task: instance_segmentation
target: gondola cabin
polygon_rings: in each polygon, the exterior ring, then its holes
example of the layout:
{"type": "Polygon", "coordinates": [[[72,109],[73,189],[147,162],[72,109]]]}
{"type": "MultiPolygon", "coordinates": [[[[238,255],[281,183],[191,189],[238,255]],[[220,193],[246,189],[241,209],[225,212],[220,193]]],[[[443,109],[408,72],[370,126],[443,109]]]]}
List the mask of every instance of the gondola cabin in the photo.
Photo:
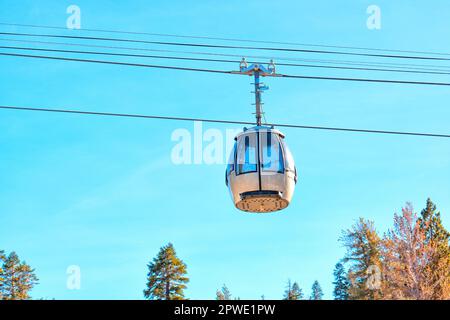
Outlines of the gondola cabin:
{"type": "Polygon", "coordinates": [[[263,126],[255,126],[242,132],[235,137],[235,144],[226,169],[226,183],[236,208],[246,212],[263,213],[272,212],[284,209],[288,206],[292,198],[297,180],[297,173],[293,157],[284,140],[284,135],[273,127],[263,126]]]}

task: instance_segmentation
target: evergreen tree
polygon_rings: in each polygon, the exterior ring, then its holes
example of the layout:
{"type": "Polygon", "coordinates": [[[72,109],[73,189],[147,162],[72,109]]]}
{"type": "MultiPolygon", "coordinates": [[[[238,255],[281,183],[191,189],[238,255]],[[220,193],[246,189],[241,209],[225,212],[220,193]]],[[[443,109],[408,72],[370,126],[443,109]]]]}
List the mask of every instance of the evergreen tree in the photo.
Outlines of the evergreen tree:
{"type": "Polygon", "coordinates": [[[25,300],[30,299],[29,293],[38,282],[38,280],[31,267],[23,261],[21,262],[18,256],[15,252],[11,252],[8,256],[5,256],[3,250],[0,254],[0,260],[2,263],[0,270],[0,295],[3,300],[25,300]]]}
{"type": "Polygon", "coordinates": [[[180,300],[184,299],[184,289],[186,289],[186,284],[189,280],[187,276],[186,265],[182,260],[177,257],[173,246],[170,242],[169,244],[161,248],[158,254],[148,266],[149,271],[147,281],[147,287],[144,291],[145,298],[153,300],[180,300]]]}
{"type": "Polygon", "coordinates": [[[231,294],[229,290],[225,284],[224,284],[222,288],[222,291],[224,295],[225,300],[231,300],[231,294]]]}
{"type": "Polygon", "coordinates": [[[293,300],[292,297],[292,286],[291,281],[289,278],[288,280],[285,292],[283,298],[283,300],[293,300]]]}
{"type": "Polygon", "coordinates": [[[303,297],[303,293],[297,282],[291,283],[291,280],[288,280],[288,281],[285,293],[283,299],[284,300],[301,300],[303,297]]]}
{"type": "Polygon", "coordinates": [[[380,249],[381,241],[376,231],[372,221],[367,221],[360,217],[357,223],[353,225],[351,229],[345,230],[340,238],[347,250],[346,254],[343,261],[350,264],[348,276],[350,282],[349,293],[349,299],[356,300],[372,300],[381,298],[382,288],[383,283],[372,285],[371,282],[374,276],[374,270],[382,271],[382,266],[380,254],[380,249]]]}
{"type": "Polygon", "coordinates": [[[225,300],[224,294],[223,294],[221,290],[216,290],[216,300],[223,301],[221,300],[225,300]]]}
{"type": "Polygon", "coordinates": [[[334,273],[333,271],[334,279],[335,279],[333,283],[334,287],[333,295],[335,300],[347,300],[348,298],[348,292],[350,285],[347,274],[346,272],[343,264],[339,262],[335,266],[334,273]]]}
{"type": "Polygon", "coordinates": [[[421,212],[419,219],[421,228],[424,229],[427,244],[432,245],[435,249],[433,257],[428,265],[428,272],[436,286],[433,291],[432,299],[450,299],[450,232],[447,231],[443,225],[441,218],[441,213],[436,209],[436,205],[428,198],[426,203],[426,207],[421,212]]]}
{"type": "MultiPolygon", "coordinates": [[[[442,299],[450,300],[450,233],[444,228],[440,214],[431,200],[427,199],[426,208],[421,211],[420,216],[413,212],[412,206],[408,203],[400,215],[394,214],[394,227],[380,239],[371,221],[361,219],[350,229],[346,230],[340,238],[347,250],[343,261],[350,264],[346,278],[350,283],[348,289],[348,299],[427,299],[431,300],[442,299]]],[[[344,282],[344,271],[339,268],[335,268],[335,298],[341,297],[345,285],[339,285],[338,278],[344,282]]]]}
{"type": "Polygon", "coordinates": [[[436,211],[436,205],[428,197],[426,204],[426,208],[422,210],[419,220],[421,226],[425,231],[427,241],[433,241],[443,247],[442,250],[449,250],[449,246],[450,234],[445,228],[442,223],[441,216],[440,212],[436,211]]]}
{"type": "Polygon", "coordinates": [[[292,299],[290,300],[299,300],[303,299],[303,294],[302,290],[299,286],[297,282],[294,282],[292,286],[292,291],[291,295],[292,299]]]}
{"type": "Polygon", "coordinates": [[[323,293],[322,289],[318,281],[317,280],[313,282],[312,288],[312,292],[310,298],[310,300],[322,300],[323,294],[323,293]]]}
{"type": "Polygon", "coordinates": [[[216,300],[232,300],[232,296],[229,290],[225,284],[224,284],[221,290],[217,290],[216,293],[216,300]]]}
{"type": "Polygon", "coordinates": [[[436,210],[436,206],[429,197],[427,200],[426,208],[422,210],[419,220],[426,233],[426,241],[429,243],[433,243],[436,248],[436,252],[432,260],[428,266],[428,272],[434,279],[437,284],[433,294],[433,299],[450,299],[450,233],[443,226],[441,218],[441,213],[436,210]]]}

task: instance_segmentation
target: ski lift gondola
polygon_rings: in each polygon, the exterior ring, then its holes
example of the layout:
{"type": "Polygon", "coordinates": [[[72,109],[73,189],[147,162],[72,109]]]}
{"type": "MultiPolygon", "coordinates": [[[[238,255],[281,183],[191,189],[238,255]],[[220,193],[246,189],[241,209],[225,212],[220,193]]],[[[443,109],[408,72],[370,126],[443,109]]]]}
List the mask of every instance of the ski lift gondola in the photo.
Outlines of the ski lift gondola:
{"type": "Polygon", "coordinates": [[[246,128],[235,137],[235,144],[227,165],[226,174],[226,183],[235,206],[242,211],[260,213],[277,211],[286,208],[291,201],[297,180],[297,172],[293,157],[284,140],[285,136],[272,126],[265,126],[261,124],[261,92],[267,88],[259,83],[259,75],[265,76],[276,73],[273,61],[267,69],[260,65],[252,65],[248,68],[244,59],[240,67],[242,73],[254,75],[255,79],[256,113],[256,127],[246,128]]]}

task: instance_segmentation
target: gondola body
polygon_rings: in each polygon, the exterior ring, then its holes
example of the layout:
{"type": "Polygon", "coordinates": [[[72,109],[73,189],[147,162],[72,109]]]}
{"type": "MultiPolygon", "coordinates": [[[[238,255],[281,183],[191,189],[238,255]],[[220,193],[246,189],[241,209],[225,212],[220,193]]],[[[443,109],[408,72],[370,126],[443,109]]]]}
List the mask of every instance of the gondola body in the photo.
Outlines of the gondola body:
{"type": "Polygon", "coordinates": [[[291,201],[297,180],[297,173],[293,157],[284,140],[284,135],[273,127],[261,126],[256,126],[252,128],[246,129],[235,137],[235,144],[228,163],[226,173],[226,184],[236,208],[248,212],[261,213],[277,211],[286,208],[291,201]]]}

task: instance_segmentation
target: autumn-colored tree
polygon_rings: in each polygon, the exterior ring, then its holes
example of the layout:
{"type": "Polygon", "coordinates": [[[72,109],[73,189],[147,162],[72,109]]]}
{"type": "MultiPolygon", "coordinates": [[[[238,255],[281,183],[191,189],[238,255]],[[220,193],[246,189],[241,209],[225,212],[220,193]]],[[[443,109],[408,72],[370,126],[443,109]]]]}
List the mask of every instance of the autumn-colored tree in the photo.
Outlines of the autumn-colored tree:
{"type": "Polygon", "coordinates": [[[402,210],[402,215],[394,214],[394,228],[388,232],[383,240],[383,245],[384,275],[389,287],[385,292],[386,298],[393,299],[411,299],[424,300],[447,298],[442,296],[441,285],[448,280],[450,267],[448,261],[441,266],[440,257],[439,244],[430,237],[430,229],[434,220],[426,218],[418,219],[417,214],[414,213],[412,205],[408,203],[402,210]]]}
{"type": "Polygon", "coordinates": [[[30,299],[29,293],[38,282],[38,279],[35,274],[33,269],[23,261],[21,261],[16,253],[12,252],[7,256],[5,256],[3,250],[0,253],[0,260],[2,263],[0,269],[0,297],[4,300],[25,300],[30,299]]]}
{"type": "Polygon", "coordinates": [[[6,258],[6,257],[3,250],[0,250],[0,300],[4,299],[3,298],[3,286],[4,280],[3,265],[4,261],[6,258]]]}
{"type": "Polygon", "coordinates": [[[286,290],[284,295],[283,300],[299,300],[303,299],[303,293],[297,282],[291,283],[291,279],[290,281],[289,279],[286,288],[286,290]]]}
{"type": "Polygon", "coordinates": [[[429,197],[426,203],[426,207],[421,212],[419,219],[421,228],[424,229],[425,235],[425,240],[428,245],[432,245],[436,251],[432,259],[429,263],[428,270],[429,276],[434,278],[433,282],[437,284],[433,291],[433,299],[450,299],[450,232],[447,231],[443,225],[440,212],[436,210],[436,206],[429,197]]]}
{"type": "Polygon", "coordinates": [[[317,280],[313,282],[312,289],[310,300],[322,300],[323,296],[323,292],[321,287],[318,281],[317,280]]]}
{"type": "Polygon", "coordinates": [[[334,281],[333,283],[334,287],[333,294],[335,300],[347,300],[348,298],[348,293],[350,285],[344,266],[342,263],[338,262],[335,266],[334,272],[333,273],[334,277],[334,281]]]}
{"type": "Polygon", "coordinates": [[[299,286],[297,282],[294,282],[292,286],[291,295],[291,300],[302,300],[303,298],[303,294],[302,290],[299,286]]]}
{"type": "Polygon", "coordinates": [[[290,279],[289,278],[286,286],[286,289],[284,293],[283,300],[293,300],[292,297],[292,284],[290,279]]]}
{"type": "Polygon", "coordinates": [[[221,301],[221,300],[225,300],[225,298],[221,290],[216,290],[216,300],[221,301]]]}
{"type": "Polygon", "coordinates": [[[232,300],[232,296],[227,286],[226,287],[225,283],[221,289],[222,290],[217,290],[216,293],[216,300],[232,300]]]}
{"type": "Polygon", "coordinates": [[[350,282],[350,286],[348,291],[349,295],[349,299],[356,300],[368,300],[381,299],[382,295],[382,282],[373,283],[374,275],[374,270],[382,270],[382,266],[380,252],[380,247],[381,241],[377,233],[373,221],[367,221],[361,218],[350,228],[344,231],[340,239],[347,251],[343,260],[344,262],[349,264],[349,268],[348,277],[350,282]]]}
{"type": "Polygon", "coordinates": [[[170,242],[169,244],[161,248],[156,258],[154,258],[152,262],[148,264],[148,270],[147,287],[144,291],[145,298],[155,300],[184,300],[184,289],[186,288],[186,284],[189,280],[187,276],[186,264],[180,259],[177,256],[173,246],[170,242]]]}

